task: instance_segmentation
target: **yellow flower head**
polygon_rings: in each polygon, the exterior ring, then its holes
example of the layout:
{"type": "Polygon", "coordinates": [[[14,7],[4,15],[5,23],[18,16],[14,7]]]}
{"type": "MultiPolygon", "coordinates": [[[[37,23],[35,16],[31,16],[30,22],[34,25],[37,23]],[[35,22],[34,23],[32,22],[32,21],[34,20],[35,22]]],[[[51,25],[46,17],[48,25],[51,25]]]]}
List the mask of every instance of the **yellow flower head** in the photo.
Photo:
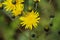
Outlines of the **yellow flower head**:
{"type": "Polygon", "coordinates": [[[28,28],[32,30],[33,25],[35,29],[37,27],[37,23],[39,23],[40,18],[39,16],[38,18],[39,14],[33,11],[32,12],[28,12],[27,15],[23,16],[19,18],[22,22],[19,24],[22,24],[22,26],[26,25],[25,28],[28,29],[28,28]]]}
{"type": "Polygon", "coordinates": [[[15,5],[13,3],[12,5],[12,0],[7,0],[3,2],[4,3],[1,3],[5,5],[4,9],[6,9],[6,11],[10,11],[14,9],[15,9],[15,5]]]}
{"type": "MultiPolygon", "coordinates": [[[[17,0],[18,2],[17,4],[16,2],[15,8],[16,9],[12,11],[13,15],[18,16],[20,13],[21,15],[21,11],[22,12],[24,8],[24,4],[19,3],[19,1],[17,0]]],[[[21,2],[21,1],[20,0],[20,2],[21,2]]],[[[22,0],[22,2],[23,2],[23,1],[22,0]]]]}
{"type": "Polygon", "coordinates": [[[11,11],[11,9],[14,16],[17,16],[22,13],[20,12],[23,11],[24,5],[21,3],[25,1],[23,0],[14,0],[16,1],[12,0],[7,0],[2,3],[6,6],[5,7],[6,11],[11,11]],[[13,1],[17,3],[13,4],[13,1]]]}

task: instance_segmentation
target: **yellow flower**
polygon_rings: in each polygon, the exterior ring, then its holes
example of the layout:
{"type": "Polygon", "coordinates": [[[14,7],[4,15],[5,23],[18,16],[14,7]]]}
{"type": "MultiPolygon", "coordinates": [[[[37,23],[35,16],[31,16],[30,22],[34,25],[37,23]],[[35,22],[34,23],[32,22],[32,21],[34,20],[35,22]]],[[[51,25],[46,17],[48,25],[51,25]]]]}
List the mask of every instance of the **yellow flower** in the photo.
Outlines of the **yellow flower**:
{"type": "Polygon", "coordinates": [[[2,3],[6,6],[3,8],[7,10],[5,11],[10,11],[14,9],[15,9],[15,5],[13,3],[12,5],[12,0],[7,0],[2,3]]]}
{"type": "Polygon", "coordinates": [[[12,11],[13,15],[18,16],[20,13],[21,15],[22,10],[23,12],[24,6],[24,5],[18,2],[17,4],[16,2],[15,10],[12,11]]]}
{"type": "Polygon", "coordinates": [[[28,29],[28,28],[32,30],[33,25],[35,29],[37,27],[37,23],[39,23],[40,17],[37,17],[40,15],[36,12],[32,11],[33,12],[27,12],[27,15],[23,16],[19,18],[22,22],[19,24],[22,24],[22,26],[26,25],[25,28],[28,29]]]}
{"type": "Polygon", "coordinates": [[[14,16],[17,16],[22,13],[20,12],[23,11],[24,5],[21,3],[25,1],[23,0],[14,0],[16,1],[12,0],[7,0],[2,3],[6,6],[5,7],[6,11],[12,11],[12,12],[14,16]],[[16,2],[14,5],[13,2],[16,2]]]}

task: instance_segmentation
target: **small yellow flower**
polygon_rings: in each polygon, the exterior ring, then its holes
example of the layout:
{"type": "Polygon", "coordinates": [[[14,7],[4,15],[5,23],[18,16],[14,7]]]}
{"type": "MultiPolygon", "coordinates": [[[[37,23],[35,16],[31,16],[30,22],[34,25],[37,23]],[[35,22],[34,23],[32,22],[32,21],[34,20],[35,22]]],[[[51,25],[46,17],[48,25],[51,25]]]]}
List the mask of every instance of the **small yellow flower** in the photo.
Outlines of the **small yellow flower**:
{"type": "Polygon", "coordinates": [[[12,5],[12,0],[7,0],[3,2],[4,3],[1,3],[5,5],[4,9],[6,9],[6,11],[10,11],[14,9],[15,9],[15,5],[13,3],[12,5]]]}
{"type": "Polygon", "coordinates": [[[19,16],[17,15],[21,14],[22,10],[23,12],[24,7],[25,6],[21,3],[25,1],[23,0],[14,0],[16,1],[12,0],[7,0],[2,3],[5,5],[4,9],[5,7],[6,11],[12,11],[12,12],[14,16],[19,16]],[[13,2],[16,2],[14,5],[13,2]]]}
{"type": "Polygon", "coordinates": [[[19,24],[22,24],[22,26],[26,25],[25,28],[28,29],[28,28],[32,30],[33,25],[35,29],[37,27],[37,23],[39,23],[40,18],[39,16],[38,18],[39,14],[33,11],[31,12],[27,12],[27,15],[23,16],[19,18],[22,22],[19,24]]]}
{"type": "Polygon", "coordinates": [[[24,8],[24,4],[22,4],[18,2],[15,7],[15,10],[12,11],[13,15],[18,16],[20,13],[21,15],[21,11],[22,12],[24,8]]]}

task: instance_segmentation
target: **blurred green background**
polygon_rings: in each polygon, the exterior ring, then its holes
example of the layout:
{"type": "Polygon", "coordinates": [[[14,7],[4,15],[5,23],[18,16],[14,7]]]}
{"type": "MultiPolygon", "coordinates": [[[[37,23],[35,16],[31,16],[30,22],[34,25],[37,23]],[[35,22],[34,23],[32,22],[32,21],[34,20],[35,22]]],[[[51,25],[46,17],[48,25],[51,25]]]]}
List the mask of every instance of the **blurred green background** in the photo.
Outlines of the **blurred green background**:
{"type": "MultiPolygon", "coordinates": [[[[20,20],[19,22],[18,17],[16,18],[12,17],[10,13],[12,13],[10,11],[8,12],[7,13],[3,7],[1,8],[0,9],[0,40],[60,40],[60,0],[42,0],[39,2],[34,2],[34,0],[24,0],[24,11],[28,11],[28,7],[31,6],[33,10],[38,11],[41,19],[40,20],[40,21],[37,28],[33,28],[32,30],[27,30],[23,27],[20,25],[19,24],[20,20]],[[36,4],[37,4],[37,5],[36,6],[36,4]]],[[[0,0],[0,2],[3,2],[5,0],[0,0]]]]}

